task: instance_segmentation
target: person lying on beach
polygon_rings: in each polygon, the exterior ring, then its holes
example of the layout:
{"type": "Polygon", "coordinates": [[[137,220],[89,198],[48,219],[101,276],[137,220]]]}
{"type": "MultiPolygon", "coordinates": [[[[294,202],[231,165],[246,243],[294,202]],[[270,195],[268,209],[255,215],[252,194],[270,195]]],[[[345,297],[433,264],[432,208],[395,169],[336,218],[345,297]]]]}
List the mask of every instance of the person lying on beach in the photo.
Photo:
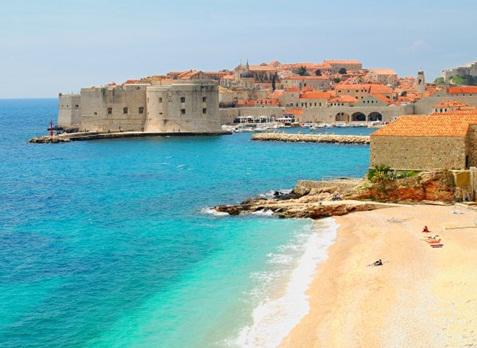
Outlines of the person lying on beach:
{"type": "Polygon", "coordinates": [[[382,259],[380,259],[378,260],[373,263],[367,266],[373,266],[377,267],[378,266],[382,266],[383,264],[382,259]]]}

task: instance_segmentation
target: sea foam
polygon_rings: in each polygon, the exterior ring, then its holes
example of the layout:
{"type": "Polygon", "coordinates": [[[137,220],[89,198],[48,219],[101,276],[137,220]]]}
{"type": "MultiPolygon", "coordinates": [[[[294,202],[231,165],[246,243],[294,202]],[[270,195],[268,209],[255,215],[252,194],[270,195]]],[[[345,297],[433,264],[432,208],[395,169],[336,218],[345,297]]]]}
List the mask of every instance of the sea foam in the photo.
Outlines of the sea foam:
{"type": "Polygon", "coordinates": [[[202,214],[217,216],[227,216],[230,215],[226,212],[222,212],[215,210],[217,209],[211,208],[205,208],[201,209],[201,211],[202,214]]]}
{"type": "Polygon", "coordinates": [[[336,240],[337,225],[333,219],[323,220],[323,225],[318,231],[310,233],[304,244],[304,251],[298,261],[297,266],[292,272],[286,287],[285,291],[281,297],[266,300],[258,305],[253,311],[253,323],[240,330],[238,337],[231,342],[233,346],[244,347],[277,347],[293,328],[309,311],[309,298],[306,292],[313,278],[316,269],[320,262],[326,259],[328,247],[336,240]]]}

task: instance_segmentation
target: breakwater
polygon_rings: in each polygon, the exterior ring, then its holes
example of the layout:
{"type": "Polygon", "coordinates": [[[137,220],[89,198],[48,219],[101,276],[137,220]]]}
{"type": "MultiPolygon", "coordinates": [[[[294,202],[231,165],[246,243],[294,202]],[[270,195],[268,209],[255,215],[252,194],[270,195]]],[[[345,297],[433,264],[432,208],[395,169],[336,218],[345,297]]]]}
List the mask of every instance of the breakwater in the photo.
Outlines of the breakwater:
{"type": "Polygon", "coordinates": [[[326,134],[300,134],[278,133],[255,133],[251,139],[257,141],[273,141],[296,142],[303,142],[326,143],[354,144],[370,144],[370,136],[354,135],[348,135],[326,134]]]}
{"type": "Polygon", "coordinates": [[[167,136],[200,136],[223,135],[231,134],[231,132],[211,132],[207,133],[185,132],[172,133],[158,132],[146,132],[129,131],[125,132],[89,132],[67,133],[51,136],[47,135],[34,137],[29,140],[30,143],[60,143],[74,141],[80,141],[104,139],[113,139],[121,138],[142,137],[167,136]]]}

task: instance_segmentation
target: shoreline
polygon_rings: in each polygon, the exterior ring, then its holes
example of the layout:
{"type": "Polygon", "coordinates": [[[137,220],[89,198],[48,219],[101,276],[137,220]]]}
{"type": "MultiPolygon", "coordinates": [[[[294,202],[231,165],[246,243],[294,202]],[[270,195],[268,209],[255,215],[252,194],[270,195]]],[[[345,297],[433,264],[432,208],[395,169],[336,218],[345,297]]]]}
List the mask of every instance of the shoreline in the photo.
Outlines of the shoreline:
{"type": "Polygon", "coordinates": [[[336,242],[328,248],[328,256],[317,268],[307,292],[309,299],[309,311],[281,343],[280,347],[435,347],[477,345],[477,321],[473,317],[477,310],[477,295],[474,290],[477,285],[477,256],[471,247],[477,245],[477,211],[459,206],[445,206],[411,205],[372,211],[360,212],[334,218],[339,225],[336,242]],[[428,225],[433,234],[439,234],[444,245],[442,249],[432,249],[423,239],[425,234],[421,232],[423,225],[428,225]],[[367,266],[380,258],[385,262],[382,267],[367,266]]]}
{"type": "Polygon", "coordinates": [[[309,311],[309,298],[307,291],[313,279],[317,268],[328,256],[328,248],[335,243],[338,226],[332,217],[318,221],[310,221],[305,224],[303,231],[297,231],[298,233],[290,243],[282,246],[281,248],[301,249],[297,255],[292,256],[283,250],[276,255],[296,258],[291,269],[285,269],[280,267],[270,272],[290,272],[285,278],[281,279],[267,290],[266,294],[262,300],[256,304],[252,311],[252,322],[242,327],[236,336],[225,341],[229,344],[240,347],[257,347],[270,348],[277,347],[286,336],[288,332],[292,330],[309,311]],[[306,240],[298,242],[305,232],[306,240]]]}

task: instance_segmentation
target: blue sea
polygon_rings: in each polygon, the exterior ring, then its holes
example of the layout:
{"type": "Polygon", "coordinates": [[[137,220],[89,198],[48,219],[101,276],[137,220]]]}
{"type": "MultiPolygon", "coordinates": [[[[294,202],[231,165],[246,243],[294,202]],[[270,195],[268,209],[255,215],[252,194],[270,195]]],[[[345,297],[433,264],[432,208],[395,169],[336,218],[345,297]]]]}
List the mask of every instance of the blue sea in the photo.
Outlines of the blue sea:
{"type": "MultiPolygon", "coordinates": [[[[368,166],[368,146],[323,144],[252,142],[249,134],[205,137],[173,137],[103,140],[57,144],[27,144],[29,137],[45,133],[49,121],[56,119],[57,101],[53,99],[0,101],[0,347],[273,347],[308,310],[305,289],[316,266],[326,255],[326,248],[334,241],[336,230],[332,220],[324,220],[317,231],[310,220],[283,220],[264,215],[241,217],[218,216],[208,208],[216,204],[237,202],[272,190],[292,188],[297,180],[342,176],[363,176],[368,166]]],[[[340,132],[369,133],[368,129],[339,129],[340,132]]]]}

